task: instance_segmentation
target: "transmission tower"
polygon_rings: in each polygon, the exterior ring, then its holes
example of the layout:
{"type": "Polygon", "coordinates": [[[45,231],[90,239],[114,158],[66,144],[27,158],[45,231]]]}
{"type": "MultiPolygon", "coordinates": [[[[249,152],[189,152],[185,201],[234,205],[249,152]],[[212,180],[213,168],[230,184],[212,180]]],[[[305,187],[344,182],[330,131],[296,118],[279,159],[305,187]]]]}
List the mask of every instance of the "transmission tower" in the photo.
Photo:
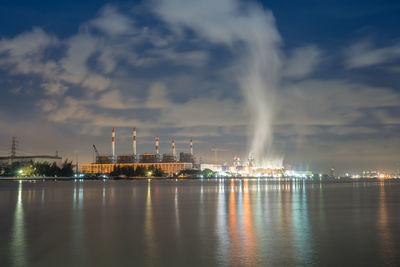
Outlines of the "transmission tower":
{"type": "Polygon", "coordinates": [[[12,137],[11,152],[11,156],[12,158],[16,157],[17,146],[17,142],[16,137],[12,137]]]}

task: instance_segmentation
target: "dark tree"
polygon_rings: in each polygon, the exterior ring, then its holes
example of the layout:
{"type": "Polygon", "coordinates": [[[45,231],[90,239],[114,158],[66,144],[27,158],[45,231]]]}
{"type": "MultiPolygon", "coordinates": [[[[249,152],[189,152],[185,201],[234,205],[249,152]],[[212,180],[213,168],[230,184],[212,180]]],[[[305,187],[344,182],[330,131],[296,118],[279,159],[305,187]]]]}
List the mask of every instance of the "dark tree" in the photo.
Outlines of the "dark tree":
{"type": "Polygon", "coordinates": [[[61,169],[59,171],[60,176],[65,177],[72,177],[74,173],[73,169],[74,167],[72,163],[72,161],[65,160],[65,161],[62,165],[61,169]]]}
{"type": "Polygon", "coordinates": [[[138,166],[135,171],[134,174],[134,176],[139,177],[147,176],[146,175],[147,170],[146,168],[142,166],[138,166]]]}

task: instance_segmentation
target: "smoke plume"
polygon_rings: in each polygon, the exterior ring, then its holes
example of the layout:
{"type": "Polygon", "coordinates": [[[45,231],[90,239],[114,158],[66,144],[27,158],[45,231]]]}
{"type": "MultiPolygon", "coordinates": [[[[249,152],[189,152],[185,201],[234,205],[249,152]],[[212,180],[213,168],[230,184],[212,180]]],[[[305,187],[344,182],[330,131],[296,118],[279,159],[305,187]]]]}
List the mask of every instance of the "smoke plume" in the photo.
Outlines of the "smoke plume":
{"type": "Polygon", "coordinates": [[[237,0],[158,0],[155,12],[172,27],[172,29],[179,33],[186,29],[190,29],[200,37],[212,43],[227,45],[233,53],[238,55],[238,67],[236,77],[248,105],[252,118],[252,135],[249,152],[254,156],[256,165],[265,167],[282,164],[273,155],[273,133],[272,128],[274,116],[273,112],[275,103],[275,92],[278,85],[281,65],[279,46],[282,40],[276,28],[274,18],[271,12],[254,3],[244,2],[237,0]]]}

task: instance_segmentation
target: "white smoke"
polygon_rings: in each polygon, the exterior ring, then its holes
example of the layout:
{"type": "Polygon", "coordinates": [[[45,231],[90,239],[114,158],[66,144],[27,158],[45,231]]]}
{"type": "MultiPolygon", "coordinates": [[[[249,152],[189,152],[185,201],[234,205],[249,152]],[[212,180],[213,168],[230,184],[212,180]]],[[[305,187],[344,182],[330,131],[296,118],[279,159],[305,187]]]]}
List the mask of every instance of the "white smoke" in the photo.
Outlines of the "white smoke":
{"type": "Polygon", "coordinates": [[[254,156],[257,166],[270,167],[280,165],[282,161],[273,156],[273,133],[272,129],[274,114],[275,92],[278,85],[281,66],[280,53],[279,47],[281,39],[275,25],[275,21],[272,13],[264,9],[258,4],[233,0],[159,0],[155,6],[155,12],[178,32],[187,29],[194,31],[197,35],[213,43],[221,43],[229,46],[233,53],[240,55],[238,60],[241,67],[238,69],[237,78],[241,89],[246,100],[253,119],[253,133],[250,145],[250,153],[254,156]]]}

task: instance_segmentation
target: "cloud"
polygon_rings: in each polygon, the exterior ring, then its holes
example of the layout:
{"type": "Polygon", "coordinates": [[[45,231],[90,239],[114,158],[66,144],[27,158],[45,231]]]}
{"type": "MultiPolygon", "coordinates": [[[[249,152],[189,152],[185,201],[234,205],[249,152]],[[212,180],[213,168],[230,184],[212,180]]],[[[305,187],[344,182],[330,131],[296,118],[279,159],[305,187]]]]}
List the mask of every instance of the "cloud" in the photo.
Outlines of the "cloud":
{"type": "Polygon", "coordinates": [[[8,70],[13,73],[22,74],[41,74],[46,76],[50,76],[54,73],[55,65],[53,61],[42,62],[45,50],[52,47],[59,45],[59,42],[57,38],[44,32],[42,29],[35,27],[31,31],[22,33],[19,35],[11,39],[4,38],[0,40],[0,66],[8,70]]]}
{"type": "Polygon", "coordinates": [[[325,125],[329,126],[342,125],[347,125],[358,122],[360,120],[371,119],[371,113],[376,115],[379,108],[392,107],[396,107],[400,100],[400,94],[396,91],[390,88],[386,88],[374,87],[361,84],[338,80],[318,80],[312,79],[299,82],[282,89],[279,96],[282,104],[277,120],[277,124],[306,125],[325,125]]]}
{"type": "Polygon", "coordinates": [[[314,72],[315,69],[321,61],[322,52],[319,48],[314,45],[309,45],[294,49],[290,54],[287,60],[283,72],[284,70],[283,76],[289,78],[303,78],[310,74],[314,72]]]}
{"type": "Polygon", "coordinates": [[[108,88],[111,82],[109,78],[96,74],[89,74],[82,83],[82,87],[83,85],[84,87],[98,91],[103,91],[108,88]]]}
{"type": "Polygon", "coordinates": [[[135,34],[135,29],[133,26],[133,21],[128,17],[118,12],[116,7],[112,5],[107,5],[101,9],[99,17],[89,22],[88,25],[100,30],[105,33],[109,35],[114,36],[128,34],[135,34]]]}
{"type": "Polygon", "coordinates": [[[97,45],[99,41],[94,37],[86,33],[79,33],[71,38],[66,42],[67,46],[67,50],[66,55],[60,62],[62,69],[61,79],[71,83],[78,84],[82,82],[88,74],[89,70],[88,69],[87,61],[92,54],[98,49],[97,45]]]}
{"type": "Polygon", "coordinates": [[[32,31],[19,34],[19,35],[11,39],[2,38],[0,42],[0,53],[6,53],[11,58],[15,60],[24,58],[34,56],[39,53],[44,52],[42,51],[50,46],[58,44],[57,38],[46,33],[40,28],[34,27],[32,31]]]}
{"type": "Polygon", "coordinates": [[[242,92],[251,115],[251,126],[253,130],[249,151],[256,159],[257,163],[261,163],[265,158],[273,156],[273,133],[272,124],[274,113],[275,91],[279,82],[281,66],[280,50],[281,38],[277,30],[274,17],[270,11],[266,10],[261,6],[252,2],[245,5],[236,0],[227,0],[215,1],[211,0],[197,1],[164,0],[156,2],[158,3],[153,10],[180,35],[184,34],[186,30],[190,30],[199,38],[209,43],[218,44],[228,46],[235,57],[237,64],[241,66],[235,74],[236,81],[242,92]]]}
{"type": "Polygon", "coordinates": [[[47,95],[58,95],[56,96],[64,95],[65,93],[68,89],[68,87],[64,85],[59,82],[50,82],[48,83],[42,83],[41,85],[45,90],[47,95]]]}
{"type": "Polygon", "coordinates": [[[121,94],[119,90],[113,90],[105,93],[101,95],[99,99],[96,101],[96,105],[97,105],[102,108],[109,109],[123,109],[121,110],[128,109],[140,108],[143,106],[141,105],[137,104],[135,99],[128,97],[123,97],[121,94]]]}
{"type": "Polygon", "coordinates": [[[152,51],[149,52],[149,54],[178,65],[185,65],[189,66],[200,67],[204,66],[207,62],[208,60],[208,56],[207,52],[203,51],[176,52],[176,51],[170,48],[165,48],[167,49],[159,49],[152,51]]]}
{"type": "Polygon", "coordinates": [[[386,63],[390,63],[400,57],[400,43],[397,43],[391,46],[380,48],[374,48],[370,41],[361,41],[349,47],[345,53],[346,66],[349,68],[359,68],[372,66],[386,63]]]}
{"type": "MultiPolygon", "coordinates": [[[[28,125],[43,136],[47,135],[33,124],[45,124],[52,129],[51,133],[67,139],[69,145],[79,147],[90,146],[92,140],[106,143],[104,136],[109,134],[108,127],[132,128],[136,124],[141,130],[141,135],[147,138],[156,134],[180,138],[197,137],[208,154],[213,143],[232,146],[228,155],[235,153],[245,156],[245,136],[254,136],[253,125],[271,124],[266,133],[275,136],[274,143],[279,151],[287,151],[288,161],[297,151],[302,157],[331,160],[335,152],[345,158],[357,157],[354,152],[345,152],[348,148],[371,155],[368,148],[380,155],[386,151],[378,145],[386,145],[397,140],[393,135],[398,132],[400,122],[398,106],[400,94],[388,85],[374,86],[353,81],[348,75],[346,79],[327,79],[316,76],[319,67],[330,62],[323,60],[325,55],[320,47],[312,44],[296,48],[284,56],[280,48],[282,43],[272,13],[260,6],[232,0],[210,1],[154,1],[152,17],[157,22],[146,25],[128,11],[109,5],[105,6],[96,17],[81,24],[76,33],[66,38],[59,38],[39,28],[0,40],[0,67],[12,81],[28,80],[26,83],[13,83],[1,93],[3,99],[18,98],[25,109],[20,112],[33,118],[28,125]],[[25,92],[39,90],[27,98],[25,92]],[[88,137],[83,142],[81,134],[88,137]]],[[[354,68],[384,64],[383,69],[399,70],[392,62],[398,58],[398,44],[378,49],[367,42],[361,42],[349,49],[346,67],[354,68]]],[[[0,117],[0,122],[18,130],[23,128],[22,123],[16,123],[18,116],[5,102],[2,108],[8,112],[0,117]]],[[[63,141],[53,140],[54,146],[63,141]]],[[[5,134],[13,134],[10,129],[5,134]]]]}

